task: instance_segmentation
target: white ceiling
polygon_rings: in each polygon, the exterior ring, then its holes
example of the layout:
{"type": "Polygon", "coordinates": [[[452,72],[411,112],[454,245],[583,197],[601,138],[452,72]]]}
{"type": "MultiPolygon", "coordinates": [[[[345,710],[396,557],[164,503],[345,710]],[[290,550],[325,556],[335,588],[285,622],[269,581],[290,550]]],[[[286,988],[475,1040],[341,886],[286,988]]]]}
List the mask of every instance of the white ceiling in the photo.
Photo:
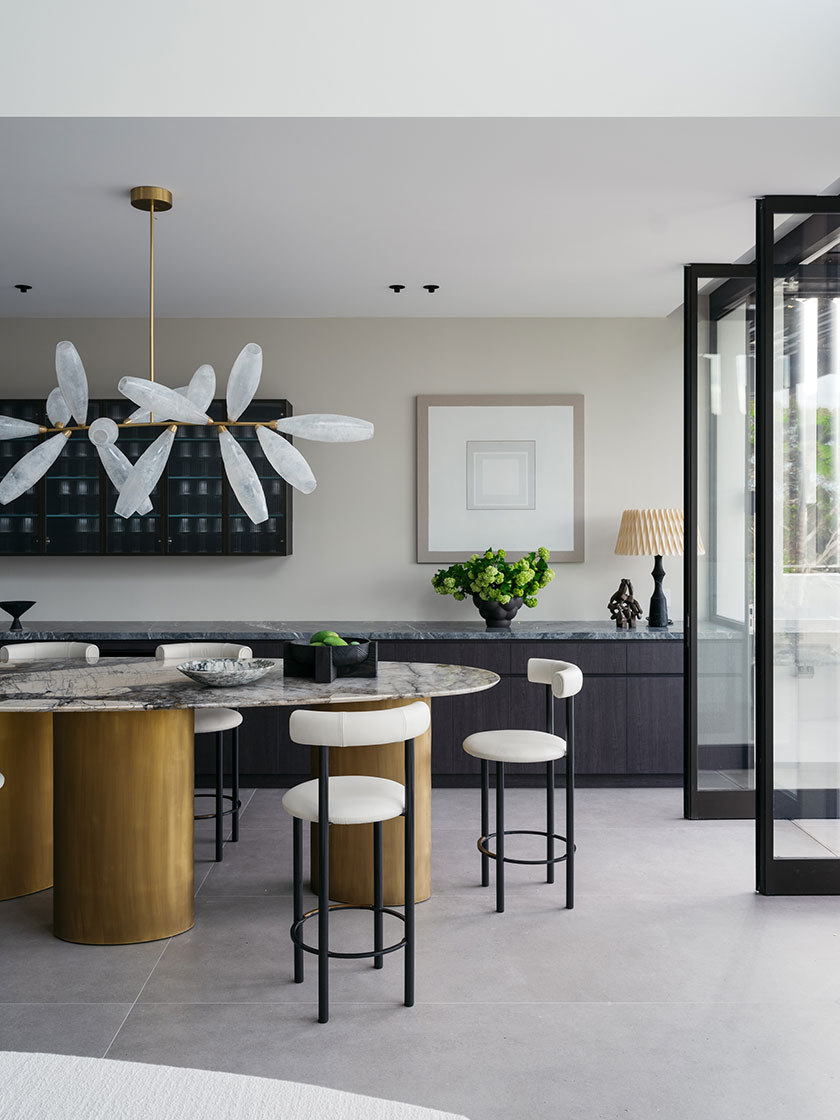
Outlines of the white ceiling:
{"type": "Polygon", "coordinates": [[[840,177],[840,118],[457,119],[387,118],[100,118],[0,118],[0,316],[145,316],[149,219],[128,204],[128,189],[141,184],[163,185],[174,191],[175,209],[156,220],[157,310],[159,316],[664,316],[681,303],[684,262],[735,260],[749,251],[754,241],[754,198],[760,194],[823,193],[840,177]],[[25,296],[12,288],[23,281],[34,286],[25,296]],[[408,286],[397,296],[387,289],[392,282],[408,286]],[[421,289],[427,282],[441,285],[433,296],[421,289]]]}
{"type": "Polygon", "coordinates": [[[0,102],[4,115],[223,116],[723,116],[839,115],[837,46],[840,35],[840,4],[831,0],[707,0],[695,4],[668,0],[401,0],[182,0],[148,9],[112,0],[5,0],[0,18],[0,102]]]}

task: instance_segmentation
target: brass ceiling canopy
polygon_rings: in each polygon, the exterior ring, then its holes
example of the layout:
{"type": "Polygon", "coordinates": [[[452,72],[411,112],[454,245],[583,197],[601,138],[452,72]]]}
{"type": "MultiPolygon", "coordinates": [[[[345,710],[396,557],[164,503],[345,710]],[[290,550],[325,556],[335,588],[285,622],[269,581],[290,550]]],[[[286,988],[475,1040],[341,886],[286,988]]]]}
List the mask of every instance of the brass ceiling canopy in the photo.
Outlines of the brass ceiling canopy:
{"type": "Polygon", "coordinates": [[[130,196],[132,206],[147,212],[153,209],[156,213],[170,210],[173,204],[171,191],[165,188],[153,186],[139,186],[131,189],[130,196]]]}

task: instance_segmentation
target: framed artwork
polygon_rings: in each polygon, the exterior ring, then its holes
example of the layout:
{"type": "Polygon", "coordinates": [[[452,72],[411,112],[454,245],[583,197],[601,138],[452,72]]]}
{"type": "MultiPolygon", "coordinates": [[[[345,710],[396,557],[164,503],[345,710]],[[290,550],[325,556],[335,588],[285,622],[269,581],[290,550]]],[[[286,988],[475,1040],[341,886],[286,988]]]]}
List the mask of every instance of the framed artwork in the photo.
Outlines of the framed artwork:
{"type": "Polygon", "coordinates": [[[514,559],[543,545],[549,549],[552,562],[581,562],[584,558],[583,519],[584,493],[584,407],[582,395],[518,395],[417,397],[417,563],[460,562],[488,548],[503,548],[514,559]]]}

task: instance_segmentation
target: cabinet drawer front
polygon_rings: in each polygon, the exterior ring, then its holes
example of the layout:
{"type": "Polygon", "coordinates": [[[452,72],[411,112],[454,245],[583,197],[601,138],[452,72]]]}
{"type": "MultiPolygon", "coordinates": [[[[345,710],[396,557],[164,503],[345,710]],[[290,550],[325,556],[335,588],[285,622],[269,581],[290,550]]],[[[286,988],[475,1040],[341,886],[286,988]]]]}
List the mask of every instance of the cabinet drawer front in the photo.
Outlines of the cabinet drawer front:
{"type": "Polygon", "coordinates": [[[510,672],[510,642],[497,640],[447,641],[404,640],[400,641],[383,641],[379,643],[379,660],[463,665],[491,670],[502,675],[510,672]]]}
{"type": "Polygon", "coordinates": [[[684,645],[682,641],[674,640],[643,640],[627,645],[627,673],[652,674],[682,674],[684,666],[684,645]]]}
{"type": "Polygon", "coordinates": [[[541,658],[561,660],[577,665],[583,673],[606,674],[622,674],[626,672],[627,661],[626,656],[627,648],[624,642],[607,640],[583,642],[555,642],[546,640],[538,642],[518,641],[511,642],[511,673],[525,675],[527,672],[527,663],[530,658],[541,658]]]}

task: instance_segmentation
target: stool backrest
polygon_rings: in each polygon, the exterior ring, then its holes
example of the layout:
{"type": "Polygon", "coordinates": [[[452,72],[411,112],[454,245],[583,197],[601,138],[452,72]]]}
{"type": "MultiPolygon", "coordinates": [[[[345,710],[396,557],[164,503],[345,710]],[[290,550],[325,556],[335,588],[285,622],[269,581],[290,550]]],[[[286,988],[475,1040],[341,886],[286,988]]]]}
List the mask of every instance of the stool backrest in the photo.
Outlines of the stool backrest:
{"type": "Polygon", "coordinates": [[[527,665],[527,672],[528,680],[533,683],[539,683],[551,686],[554,696],[558,698],[569,698],[581,691],[583,684],[583,675],[579,667],[573,664],[558,660],[530,658],[527,665]]]}
{"type": "Polygon", "coordinates": [[[430,727],[430,709],[422,700],[408,705],[387,709],[368,711],[339,712],[296,710],[290,715],[289,734],[292,741],[303,745],[342,747],[378,745],[409,740],[423,734],[430,727]]]}
{"type": "Polygon", "coordinates": [[[63,660],[80,660],[92,665],[99,661],[99,650],[96,645],[82,642],[47,641],[49,642],[22,642],[0,647],[0,663],[14,662],[20,664],[29,662],[63,660]]]}
{"type": "Polygon", "coordinates": [[[182,661],[209,658],[249,659],[253,656],[251,647],[237,643],[221,642],[183,642],[162,644],[156,648],[155,654],[156,660],[169,661],[182,661]]]}

